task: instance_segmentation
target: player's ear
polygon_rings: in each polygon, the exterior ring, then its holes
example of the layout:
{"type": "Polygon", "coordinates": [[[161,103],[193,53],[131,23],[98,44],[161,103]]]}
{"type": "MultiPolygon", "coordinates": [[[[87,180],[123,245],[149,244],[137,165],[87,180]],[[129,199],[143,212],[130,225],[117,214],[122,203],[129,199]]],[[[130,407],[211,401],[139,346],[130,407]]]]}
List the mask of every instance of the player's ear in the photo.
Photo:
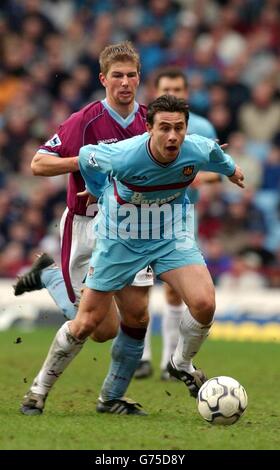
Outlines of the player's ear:
{"type": "Polygon", "coordinates": [[[152,127],[147,121],[146,124],[146,129],[149,134],[153,133],[152,132],[152,127]]]}
{"type": "Polygon", "coordinates": [[[106,78],[104,74],[100,72],[99,75],[99,79],[101,83],[105,88],[106,86],[106,78]]]}

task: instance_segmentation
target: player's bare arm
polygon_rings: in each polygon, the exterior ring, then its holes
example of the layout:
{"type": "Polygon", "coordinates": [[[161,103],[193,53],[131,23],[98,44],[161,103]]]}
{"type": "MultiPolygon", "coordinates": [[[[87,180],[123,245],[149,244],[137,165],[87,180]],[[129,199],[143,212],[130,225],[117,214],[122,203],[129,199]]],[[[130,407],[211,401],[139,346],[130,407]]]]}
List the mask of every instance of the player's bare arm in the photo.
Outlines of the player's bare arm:
{"type": "Polygon", "coordinates": [[[50,154],[37,152],[33,158],[31,163],[31,167],[32,171],[35,176],[55,176],[65,174],[70,172],[74,172],[79,171],[78,162],[78,156],[63,158],[57,157],[50,154]]]}

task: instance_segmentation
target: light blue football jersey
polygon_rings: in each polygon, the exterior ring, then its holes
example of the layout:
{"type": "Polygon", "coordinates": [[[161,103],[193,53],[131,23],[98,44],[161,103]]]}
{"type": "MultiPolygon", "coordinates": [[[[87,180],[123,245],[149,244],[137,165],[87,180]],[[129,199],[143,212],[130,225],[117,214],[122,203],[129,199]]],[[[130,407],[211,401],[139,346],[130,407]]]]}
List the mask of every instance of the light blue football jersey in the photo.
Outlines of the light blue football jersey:
{"type": "Polygon", "coordinates": [[[217,136],[214,126],[206,119],[198,115],[191,112],[189,114],[189,119],[188,123],[187,134],[197,134],[201,136],[206,137],[210,139],[214,140],[218,137],[217,136]]]}
{"type": "MultiPolygon", "coordinates": [[[[194,113],[190,112],[189,114],[189,118],[187,130],[187,134],[197,134],[201,136],[209,138],[213,140],[217,139],[217,135],[214,126],[206,119],[194,113]]],[[[195,204],[199,198],[199,189],[191,187],[187,189],[187,194],[189,198],[191,203],[195,204]]]]}
{"type": "Polygon", "coordinates": [[[100,212],[98,216],[98,222],[102,228],[102,236],[107,237],[110,232],[118,240],[119,229],[124,226],[127,204],[136,212],[134,220],[138,227],[133,227],[132,233],[136,236],[130,236],[125,240],[122,236],[120,242],[139,247],[139,230],[143,231],[144,224],[147,242],[152,242],[153,237],[149,236],[155,228],[154,223],[142,218],[142,208],[154,206],[155,208],[165,206],[174,208],[166,217],[157,221],[160,228],[160,238],[164,239],[166,235],[164,231],[167,220],[171,223],[178,213],[174,210],[182,207],[182,214],[186,214],[185,207],[190,202],[186,197],[186,189],[200,170],[216,172],[228,176],[234,173],[235,165],[231,157],[223,152],[217,143],[212,140],[196,135],[187,135],[175,160],[167,164],[163,164],[154,159],[149,147],[150,134],[146,134],[113,144],[88,145],[81,148],[79,161],[80,171],[86,183],[87,189],[93,194],[97,194],[99,177],[103,175],[109,175],[109,179],[100,198],[100,212]]]}
{"type": "MultiPolygon", "coordinates": [[[[215,140],[217,137],[215,130],[212,124],[206,119],[200,116],[190,112],[189,114],[189,118],[187,130],[187,135],[193,134],[197,134],[203,137],[206,137],[210,139],[215,140]]],[[[100,173],[96,175],[94,184],[95,190],[94,194],[97,198],[101,195],[104,189],[104,185],[106,184],[106,176],[100,173]]],[[[197,202],[199,193],[197,188],[188,188],[187,193],[188,197],[191,203],[197,202]]]]}

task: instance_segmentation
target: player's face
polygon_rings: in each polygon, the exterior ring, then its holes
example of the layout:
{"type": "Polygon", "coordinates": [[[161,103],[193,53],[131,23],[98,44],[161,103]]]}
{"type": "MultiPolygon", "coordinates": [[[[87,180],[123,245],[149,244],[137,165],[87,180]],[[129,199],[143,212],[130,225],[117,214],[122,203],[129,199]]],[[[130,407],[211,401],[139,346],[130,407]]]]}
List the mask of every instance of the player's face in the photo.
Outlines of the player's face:
{"type": "Polygon", "coordinates": [[[150,146],[153,156],[159,161],[163,163],[167,163],[175,160],[180,150],[180,148],[184,140],[186,132],[186,125],[185,114],[178,112],[159,112],[155,114],[153,126],[147,125],[148,133],[149,131],[151,137],[150,146]]]}
{"type": "Polygon", "coordinates": [[[130,62],[113,62],[106,75],[100,74],[100,80],[102,84],[106,89],[106,97],[109,105],[118,111],[123,108],[133,108],[135,98],[140,79],[136,64],[130,62]]]}
{"type": "Polygon", "coordinates": [[[156,91],[156,97],[158,97],[165,94],[174,96],[177,98],[179,98],[187,100],[188,98],[188,92],[183,79],[182,77],[171,78],[169,77],[162,77],[159,81],[156,91]]]}

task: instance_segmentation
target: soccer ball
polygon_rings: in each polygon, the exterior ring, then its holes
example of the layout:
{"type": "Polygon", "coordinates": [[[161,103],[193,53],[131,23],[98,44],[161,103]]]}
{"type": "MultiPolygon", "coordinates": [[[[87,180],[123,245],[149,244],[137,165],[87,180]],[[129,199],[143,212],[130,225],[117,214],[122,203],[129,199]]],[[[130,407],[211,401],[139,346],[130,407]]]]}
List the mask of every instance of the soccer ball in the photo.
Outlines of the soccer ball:
{"type": "Polygon", "coordinates": [[[243,386],[236,380],[230,377],[224,376],[220,376],[211,378],[202,385],[198,393],[197,403],[200,415],[209,423],[214,424],[230,425],[235,423],[242,415],[247,407],[248,401],[247,394],[243,386]]]}

